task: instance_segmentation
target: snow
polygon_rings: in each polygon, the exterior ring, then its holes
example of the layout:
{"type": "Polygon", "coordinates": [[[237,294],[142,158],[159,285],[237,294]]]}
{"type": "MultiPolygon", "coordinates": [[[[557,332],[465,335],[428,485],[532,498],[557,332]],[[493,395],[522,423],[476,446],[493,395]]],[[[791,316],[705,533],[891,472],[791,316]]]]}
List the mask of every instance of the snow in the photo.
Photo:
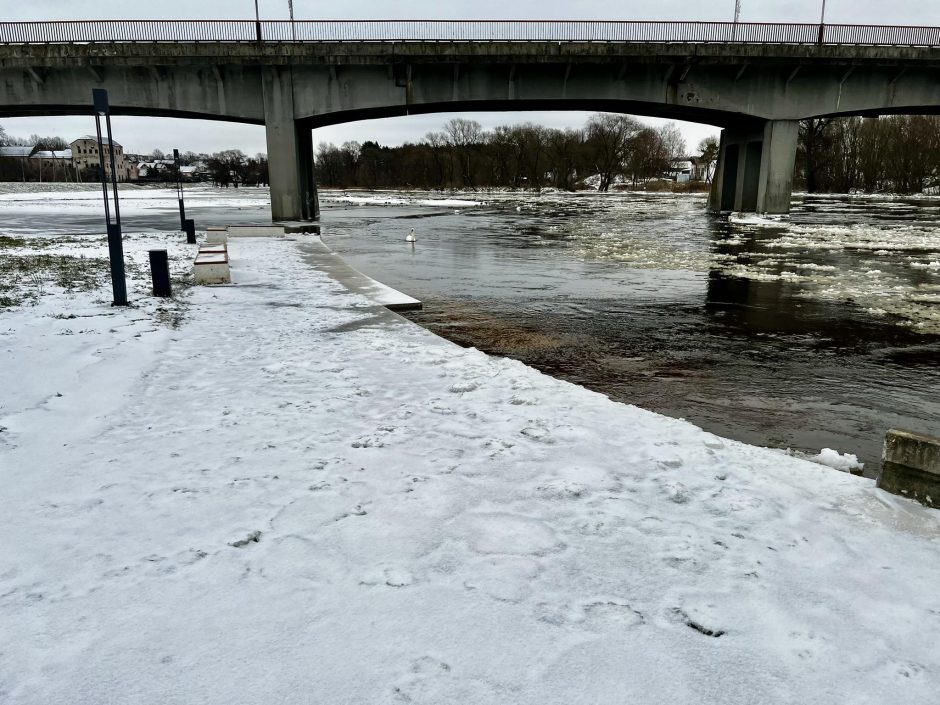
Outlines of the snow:
{"type": "MultiPolygon", "coordinates": [[[[111,309],[107,292],[49,292],[33,306],[0,312],[0,503],[5,549],[0,555],[0,700],[9,705],[100,703],[585,703],[928,703],[940,686],[940,564],[937,560],[940,514],[876,489],[872,482],[777,452],[736,443],[538,373],[519,363],[455,346],[373,304],[306,264],[303,238],[241,239],[230,245],[233,286],[189,289],[174,303],[150,299],[140,272],[131,283],[133,308],[111,309]],[[179,328],[165,324],[160,308],[184,315],[179,328]]],[[[157,235],[128,238],[128,257],[142,259],[157,235]]],[[[192,250],[167,236],[173,262],[183,263],[192,250]]]]}
{"type": "MultiPolygon", "coordinates": [[[[102,193],[99,186],[95,191],[95,184],[68,184],[2,183],[0,187],[0,220],[8,213],[11,217],[17,217],[27,210],[34,213],[49,213],[98,214],[102,209],[102,193]]],[[[132,184],[120,184],[120,207],[123,217],[157,210],[164,211],[176,209],[178,204],[175,184],[140,186],[132,184]]],[[[246,187],[228,190],[221,198],[218,190],[202,184],[185,184],[185,201],[193,208],[221,205],[234,209],[256,207],[268,198],[267,190],[246,187]]]]}
{"type": "Polygon", "coordinates": [[[860,463],[856,455],[848,453],[842,454],[835,450],[828,448],[823,448],[819,454],[808,459],[813,461],[844,472],[861,471],[864,467],[864,463],[860,463]]]}

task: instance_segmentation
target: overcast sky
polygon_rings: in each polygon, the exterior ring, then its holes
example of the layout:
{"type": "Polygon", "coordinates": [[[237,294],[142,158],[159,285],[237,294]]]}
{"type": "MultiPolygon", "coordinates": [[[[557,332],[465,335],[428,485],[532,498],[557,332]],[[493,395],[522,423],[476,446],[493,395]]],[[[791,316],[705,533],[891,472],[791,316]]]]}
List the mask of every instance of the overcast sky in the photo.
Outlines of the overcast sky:
{"type": "MultiPolygon", "coordinates": [[[[706,3],[677,0],[638,1],[582,0],[563,2],[556,0],[483,0],[443,3],[438,0],[418,0],[396,3],[356,0],[333,3],[310,0],[293,0],[295,19],[527,19],[700,20],[727,21],[733,19],[735,0],[716,0],[706,3]]],[[[161,0],[157,2],[118,0],[35,0],[31,2],[0,1],[4,21],[79,19],[254,19],[254,0],[161,0]]],[[[210,152],[232,147],[250,154],[265,151],[264,127],[219,122],[118,116],[112,120],[116,140],[132,152],[149,152],[153,149],[210,152]]],[[[940,0],[826,0],[826,23],[940,25],[940,0]]],[[[356,122],[317,129],[313,143],[374,140],[390,146],[416,140],[457,115],[436,114],[356,122]]],[[[822,0],[742,0],[741,21],[819,22],[822,0]]],[[[69,140],[94,130],[92,117],[28,118],[0,118],[0,123],[9,134],[26,137],[31,134],[59,135],[69,140]]],[[[554,127],[582,127],[589,113],[575,112],[530,112],[526,113],[465,113],[458,116],[479,120],[487,129],[495,125],[530,121],[554,127]]],[[[715,127],[677,122],[691,149],[704,137],[718,132],[715,127]]],[[[287,19],[287,0],[258,0],[262,18],[287,19]]],[[[641,117],[648,124],[659,125],[666,121],[641,117]]]]}

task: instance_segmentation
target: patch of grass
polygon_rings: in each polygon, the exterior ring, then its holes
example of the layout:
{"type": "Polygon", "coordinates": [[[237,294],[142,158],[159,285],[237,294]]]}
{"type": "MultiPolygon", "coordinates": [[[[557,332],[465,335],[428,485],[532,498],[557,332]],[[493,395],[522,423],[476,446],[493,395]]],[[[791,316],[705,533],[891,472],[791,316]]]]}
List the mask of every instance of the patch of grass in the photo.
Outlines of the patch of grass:
{"type": "Polygon", "coordinates": [[[7,308],[36,300],[44,294],[49,286],[59,287],[69,293],[76,291],[90,291],[99,287],[109,274],[109,262],[104,258],[49,254],[23,254],[0,253],[0,308],[7,308]]]}
{"type": "Polygon", "coordinates": [[[25,246],[27,244],[25,240],[20,239],[10,236],[0,235],[0,249],[19,247],[25,246]]]}

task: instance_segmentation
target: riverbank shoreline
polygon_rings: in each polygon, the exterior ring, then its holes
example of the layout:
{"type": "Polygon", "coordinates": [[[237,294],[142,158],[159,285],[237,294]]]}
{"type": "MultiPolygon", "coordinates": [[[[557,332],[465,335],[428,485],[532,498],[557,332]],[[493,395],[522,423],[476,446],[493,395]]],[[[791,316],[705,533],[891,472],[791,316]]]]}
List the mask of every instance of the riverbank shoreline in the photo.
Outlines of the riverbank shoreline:
{"type": "MultiPolygon", "coordinates": [[[[352,292],[304,262],[301,238],[239,239],[230,245],[233,286],[189,289],[184,316],[174,328],[149,316],[162,305],[138,291],[132,309],[111,309],[106,290],[48,293],[33,306],[0,312],[0,388],[9,390],[0,409],[0,505],[10,549],[0,556],[0,690],[11,705],[121,701],[236,704],[275,701],[588,703],[642,701],[751,703],[757,691],[765,702],[926,703],[940,684],[935,636],[940,620],[937,513],[875,489],[873,483],[768,450],[740,444],[549,377],[519,363],[453,345],[352,292]]],[[[187,246],[167,240],[167,248],[182,258],[187,246]]],[[[129,242],[132,257],[149,244],[129,242]]]]}

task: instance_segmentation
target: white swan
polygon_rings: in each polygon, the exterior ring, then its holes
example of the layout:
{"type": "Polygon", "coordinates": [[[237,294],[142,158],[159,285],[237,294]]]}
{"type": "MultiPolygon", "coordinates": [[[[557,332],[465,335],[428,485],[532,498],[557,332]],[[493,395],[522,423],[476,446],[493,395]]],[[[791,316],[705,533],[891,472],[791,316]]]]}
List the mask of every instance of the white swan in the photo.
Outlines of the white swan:
{"type": "Polygon", "coordinates": [[[416,242],[416,238],[414,228],[410,229],[410,233],[406,236],[405,241],[413,243],[416,242]]]}

